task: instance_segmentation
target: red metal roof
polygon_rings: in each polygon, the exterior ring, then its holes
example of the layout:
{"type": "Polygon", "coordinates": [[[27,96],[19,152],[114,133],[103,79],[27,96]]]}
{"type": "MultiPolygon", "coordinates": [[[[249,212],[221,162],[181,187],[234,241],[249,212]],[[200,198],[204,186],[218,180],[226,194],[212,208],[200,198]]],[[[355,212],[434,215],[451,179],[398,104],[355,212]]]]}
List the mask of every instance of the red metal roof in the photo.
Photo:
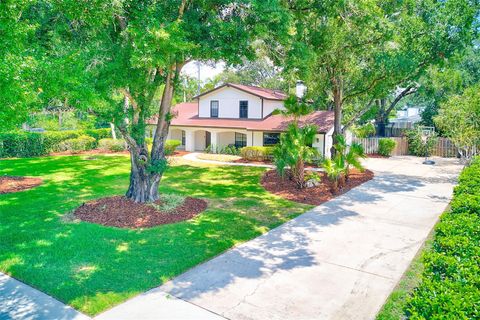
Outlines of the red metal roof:
{"type": "Polygon", "coordinates": [[[285,93],[279,90],[269,89],[254,86],[250,86],[238,84],[231,83],[227,83],[223,85],[203,93],[193,98],[195,99],[215,91],[224,87],[231,87],[246,92],[264,99],[273,100],[284,100],[288,97],[285,93]]]}
{"type": "MultiPolygon", "coordinates": [[[[265,131],[280,132],[286,129],[291,120],[281,115],[270,115],[263,119],[243,119],[209,118],[198,118],[198,103],[180,103],[173,107],[173,111],[176,117],[172,120],[171,125],[176,126],[208,127],[215,128],[230,128],[243,129],[255,131],[265,131]]],[[[318,128],[318,133],[326,133],[333,127],[334,121],[334,115],[333,111],[316,111],[300,119],[300,124],[315,124],[318,128]]],[[[152,118],[146,122],[152,124],[156,124],[158,119],[152,118]]]]}

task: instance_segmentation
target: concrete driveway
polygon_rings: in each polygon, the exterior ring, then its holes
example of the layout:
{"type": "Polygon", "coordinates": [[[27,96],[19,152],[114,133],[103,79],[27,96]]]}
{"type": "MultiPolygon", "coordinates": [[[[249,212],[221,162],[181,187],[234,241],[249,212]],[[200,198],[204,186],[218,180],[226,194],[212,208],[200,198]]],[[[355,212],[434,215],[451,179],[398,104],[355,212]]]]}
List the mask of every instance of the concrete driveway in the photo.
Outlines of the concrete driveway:
{"type": "Polygon", "coordinates": [[[194,268],[160,287],[135,298],[101,315],[99,319],[126,319],[133,315],[137,318],[175,318],[175,313],[164,313],[162,305],[170,295],[196,307],[202,317],[217,319],[223,317],[231,319],[373,319],[417,252],[451,198],[452,190],[461,167],[454,159],[437,159],[437,166],[421,165],[422,159],[411,157],[396,157],[389,159],[368,159],[365,164],[376,173],[375,178],[359,187],[300,216],[260,237],[246,243],[194,268]],[[146,305],[145,301],[154,302],[146,305]]]}

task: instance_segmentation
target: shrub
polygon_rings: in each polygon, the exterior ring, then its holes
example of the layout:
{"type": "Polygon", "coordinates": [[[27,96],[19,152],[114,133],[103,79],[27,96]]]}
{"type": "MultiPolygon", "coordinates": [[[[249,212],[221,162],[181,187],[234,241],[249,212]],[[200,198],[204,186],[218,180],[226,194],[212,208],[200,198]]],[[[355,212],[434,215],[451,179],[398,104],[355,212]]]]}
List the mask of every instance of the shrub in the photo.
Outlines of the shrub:
{"type": "Polygon", "coordinates": [[[240,153],[241,157],[247,160],[252,161],[263,161],[272,159],[273,155],[273,151],[275,147],[255,146],[251,146],[249,147],[244,147],[240,149],[240,153]]]}
{"type": "Polygon", "coordinates": [[[96,142],[95,138],[86,135],[82,135],[77,138],[69,139],[62,141],[59,145],[60,152],[61,151],[70,151],[73,153],[89,150],[93,149],[96,143],[96,142]]]}
{"type": "Polygon", "coordinates": [[[180,146],[181,145],[181,141],[177,140],[166,140],[165,145],[165,155],[171,155],[175,152],[176,148],[180,146]]]}
{"type": "Polygon", "coordinates": [[[83,134],[81,130],[70,130],[66,131],[48,131],[43,133],[44,139],[44,147],[47,152],[56,152],[60,151],[60,143],[66,140],[71,139],[77,138],[83,134]]]}
{"type": "Polygon", "coordinates": [[[4,133],[0,134],[0,157],[34,157],[44,155],[48,153],[44,145],[44,138],[43,134],[39,133],[21,132],[13,132],[9,133],[4,133]]]}
{"type": "Polygon", "coordinates": [[[480,296],[480,265],[479,261],[480,247],[480,158],[476,157],[470,166],[465,168],[459,178],[459,184],[455,189],[450,211],[443,214],[435,230],[435,235],[432,249],[424,254],[423,258],[424,270],[421,283],[408,301],[406,313],[412,318],[433,319],[478,319],[480,315],[478,304],[480,296]]]}
{"type": "Polygon", "coordinates": [[[108,138],[112,138],[111,131],[111,129],[109,128],[103,128],[99,129],[88,129],[83,131],[84,134],[93,137],[98,142],[99,140],[108,138]]]}
{"type": "Polygon", "coordinates": [[[127,148],[125,141],[126,140],[120,139],[105,138],[98,141],[98,148],[101,150],[107,151],[118,152],[126,150],[127,148]]]}
{"type": "Polygon", "coordinates": [[[65,151],[66,144],[61,143],[67,140],[75,139],[86,135],[94,138],[91,148],[97,147],[97,141],[100,139],[110,137],[110,129],[91,129],[89,130],[84,130],[48,131],[43,133],[29,132],[22,132],[24,131],[4,133],[0,134],[0,157],[31,157],[45,155],[51,152],[65,151]]]}
{"type": "Polygon", "coordinates": [[[437,142],[437,138],[435,135],[429,136],[425,144],[422,140],[421,130],[414,129],[416,130],[412,130],[405,132],[408,139],[408,147],[410,155],[420,156],[422,157],[426,155],[430,155],[434,148],[437,142]]]}
{"type": "Polygon", "coordinates": [[[393,139],[385,138],[383,138],[379,140],[378,149],[378,153],[383,156],[390,157],[394,149],[395,149],[396,143],[393,139]]]}

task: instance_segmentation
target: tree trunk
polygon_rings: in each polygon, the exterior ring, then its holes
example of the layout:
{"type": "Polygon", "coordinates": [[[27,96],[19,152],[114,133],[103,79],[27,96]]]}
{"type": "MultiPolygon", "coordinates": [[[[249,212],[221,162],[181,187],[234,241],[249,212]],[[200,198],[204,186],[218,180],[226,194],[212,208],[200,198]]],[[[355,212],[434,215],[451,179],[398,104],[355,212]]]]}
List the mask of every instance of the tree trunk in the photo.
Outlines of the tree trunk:
{"type": "Polygon", "coordinates": [[[117,139],[116,134],[115,127],[114,123],[110,122],[110,126],[112,137],[115,141],[117,139]]]}
{"type": "Polygon", "coordinates": [[[296,164],[295,167],[294,175],[294,179],[299,189],[301,189],[305,187],[304,167],[304,163],[302,159],[299,159],[296,164]]]}
{"type": "Polygon", "coordinates": [[[167,164],[167,161],[164,148],[169,128],[170,122],[168,115],[171,109],[171,105],[174,91],[174,75],[179,72],[178,65],[177,70],[170,71],[167,76],[159,109],[157,124],[150,157],[148,156],[148,152],[144,146],[138,146],[135,141],[128,142],[130,147],[131,165],[130,184],[126,196],[136,202],[153,202],[159,199],[159,193],[158,188],[167,164]]]}
{"type": "Polygon", "coordinates": [[[331,158],[334,158],[336,154],[336,150],[334,146],[337,142],[336,136],[342,134],[342,128],[341,124],[342,120],[342,99],[343,91],[341,79],[337,76],[332,79],[333,88],[334,110],[334,124],[333,139],[333,143],[331,149],[331,158]]]}
{"type": "Polygon", "coordinates": [[[131,161],[130,184],[126,196],[126,197],[136,202],[142,203],[149,202],[153,202],[159,199],[158,189],[160,180],[160,174],[150,172],[147,170],[149,163],[145,159],[147,158],[143,153],[136,150],[130,150],[131,161]]]}
{"type": "Polygon", "coordinates": [[[386,127],[387,119],[388,116],[386,108],[386,101],[383,97],[382,99],[378,99],[376,102],[378,107],[378,112],[375,118],[376,134],[377,136],[384,137],[386,136],[386,130],[385,132],[386,127]]]}

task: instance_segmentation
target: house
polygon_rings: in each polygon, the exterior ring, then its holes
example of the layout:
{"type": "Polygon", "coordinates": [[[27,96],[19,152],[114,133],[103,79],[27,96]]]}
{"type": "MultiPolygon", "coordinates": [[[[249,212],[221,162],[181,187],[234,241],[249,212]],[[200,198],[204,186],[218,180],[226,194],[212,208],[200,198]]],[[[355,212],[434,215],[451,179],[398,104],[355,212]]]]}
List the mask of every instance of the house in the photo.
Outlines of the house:
{"type": "MultiPolygon", "coordinates": [[[[194,97],[194,102],[176,104],[173,108],[175,116],[171,123],[168,138],[181,141],[181,148],[187,151],[203,151],[209,146],[214,146],[213,150],[232,145],[237,147],[252,146],[271,146],[277,144],[281,132],[285,131],[291,120],[281,115],[273,114],[274,109],[284,109],[284,100],[288,97],[285,93],[275,90],[237,84],[228,83],[194,97]]],[[[329,157],[332,140],[334,117],[333,111],[316,111],[311,114],[302,118],[299,123],[316,124],[318,130],[312,146],[318,149],[319,153],[324,156],[329,157]]],[[[154,131],[156,119],[152,119],[148,122],[150,136],[154,131]]]]}

